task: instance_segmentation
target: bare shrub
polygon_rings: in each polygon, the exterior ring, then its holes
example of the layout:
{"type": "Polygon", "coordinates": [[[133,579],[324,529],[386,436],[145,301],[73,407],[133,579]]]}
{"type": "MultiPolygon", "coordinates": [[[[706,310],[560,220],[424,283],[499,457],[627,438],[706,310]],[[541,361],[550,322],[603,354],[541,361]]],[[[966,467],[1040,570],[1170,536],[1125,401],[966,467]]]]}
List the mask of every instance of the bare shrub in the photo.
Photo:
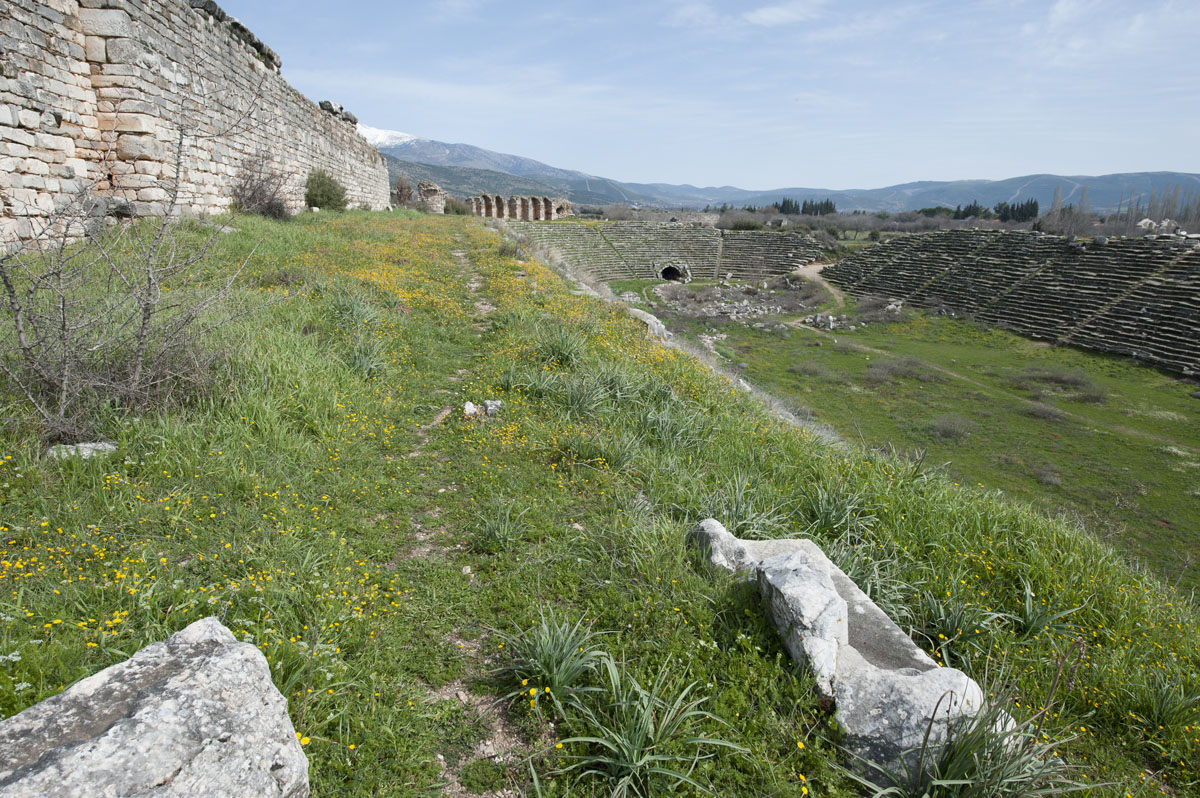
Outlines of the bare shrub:
{"type": "Polygon", "coordinates": [[[869,295],[862,298],[854,309],[853,314],[854,320],[861,323],[872,323],[896,321],[902,318],[902,314],[893,309],[889,311],[888,307],[894,307],[895,300],[883,296],[869,295]]]}
{"type": "Polygon", "coordinates": [[[232,198],[237,209],[246,212],[277,219],[287,218],[289,215],[283,192],[287,182],[287,176],[274,168],[269,151],[261,150],[245,159],[235,180],[232,192],[232,198]]]}
{"type": "Polygon", "coordinates": [[[1012,380],[1013,387],[1019,390],[1029,391],[1034,399],[1040,401],[1050,397],[1055,393],[1080,402],[1099,404],[1107,401],[1107,393],[1083,371],[1070,369],[1038,368],[1030,368],[1023,371],[1012,380]]]}
{"type": "Polygon", "coordinates": [[[970,433],[972,425],[967,419],[955,414],[947,414],[934,419],[929,425],[928,430],[931,435],[940,439],[955,442],[965,439],[970,433]]]}
{"type": "Polygon", "coordinates": [[[937,377],[931,373],[919,359],[912,357],[899,358],[873,361],[868,366],[865,377],[868,381],[878,383],[892,382],[898,379],[919,379],[923,381],[933,381],[937,377]]]}
{"type": "Polygon", "coordinates": [[[473,215],[471,208],[463,201],[453,197],[447,196],[445,204],[444,213],[448,215],[464,215],[466,216],[473,215]]]}
{"type": "Polygon", "coordinates": [[[394,207],[407,207],[412,203],[414,196],[414,190],[412,185],[404,175],[399,175],[392,186],[390,195],[391,203],[394,207]]]}
{"type": "Polygon", "coordinates": [[[1059,473],[1055,471],[1052,467],[1044,465],[1036,465],[1031,467],[1033,475],[1040,484],[1049,486],[1058,487],[1062,485],[1063,481],[1059,473]]]}
{"type": "Polygon", "coordinates": [[[1024,408],[1023,412],[1027,415],[1031,417],[1044,420],[1057,421],[1062,419],[1063,415],[1062,411],[1052,405],[1041,402],[1035,402],[1024,408]]]}
{"type": "Polygon", "coordinates": [[[786,370],[786,372],[812,378],[823,379],[827,379],[832,376],[832,372],[824,365],[816,362],[806,361],[789,366],[786,370]]]}
{"type": "Polygon", "coordinates": [[[90,230],[81,242],[51,230],[87,229],[78,214],[86,212],[79,203],[63,211],[74,217],[58,219],[45,233],[0,256],[0,282],[5,300],[0,328],[0,370],[43,419],[48,439],[67,440],[88,434],[98,408],[125,410],[170,402],[202,389],[208,383],[221,350],[207,345],[210,333],[231,319],[226,300],[240,268],[225,279],[209,285],[197,285],[196,273],[207,261],[218,231],[204,236],[197,226],[168,216],[108,230],[90,230]]]}

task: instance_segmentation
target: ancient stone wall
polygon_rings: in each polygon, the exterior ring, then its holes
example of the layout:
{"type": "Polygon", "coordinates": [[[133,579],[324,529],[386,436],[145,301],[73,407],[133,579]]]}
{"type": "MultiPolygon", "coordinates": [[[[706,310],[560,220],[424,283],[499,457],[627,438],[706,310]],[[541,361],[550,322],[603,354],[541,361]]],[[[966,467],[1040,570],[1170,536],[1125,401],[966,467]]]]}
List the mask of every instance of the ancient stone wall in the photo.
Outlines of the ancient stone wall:
{"type": "Polygon", "coordinates": [[[514,221],[509,223],[513,230],[526,237],[549,255],[555,256],[601,280],[628,278],[655,279],[720,279],[759,280],[786,273],[822,257],[820,247],[811,237],[796,233],[723,231],[707,227],[665,223],[618,221],[581,224],[537,225],[514,221]]]}
{"type": "Polygon", "coordinates": [[[875,295],[970,318],[1036,338],[1132,356],[1183,374],[1200,374],[1200,239],[1182,236],[1081,240],[1023,232],[955,230],[899,238],[856,254],[823,271],[825,278],[857,295],[875,295]]]}
{"type": "Polygon", "coordinates": [[[529,221],[548,221],[567,216],[573,215],[570,202],[564,198],[535,197],[531,196],[513,196],[506,199],[499,195],[480,195],[466,200],[474,215],[489,218],[502,218],[529,221]]]}
{"type": "Polygon", "coordinates": [[[5,0],[0,6],[0,240],[25,235],[74,192],[88,188],[116,195],[130,202],[128,209],[141,214],[162,213],[179,162],[179,205],[182,212],[213,213],[229,208],[233,186],[247,158],[265,157],[273,168],[286,175],[285,200],[292,211],[303,207],[304,183],[310,170],[325,169],[346,187],[349,205],[387,208],[390,189],[382,156],[358,134],[349,114],[324,111],[290,86],[279,74],[279,58],[237,21],[227,17],[212,0],[5,0]]]}

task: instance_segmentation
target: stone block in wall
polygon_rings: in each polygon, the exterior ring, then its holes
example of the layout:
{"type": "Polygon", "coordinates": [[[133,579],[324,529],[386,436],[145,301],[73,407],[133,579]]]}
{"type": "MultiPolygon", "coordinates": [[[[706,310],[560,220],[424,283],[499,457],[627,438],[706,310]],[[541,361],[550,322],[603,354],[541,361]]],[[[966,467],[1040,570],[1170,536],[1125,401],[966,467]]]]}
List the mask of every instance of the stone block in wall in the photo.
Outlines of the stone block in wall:
{"type": "MultiPolygon", "coordinates": [[[[148,54],[146,46],[134,39],[122,37],[118,38],[111,38],[106,40],[106,51],[108,63],[112,65],[131,65],[139,63],[139,59],[148,54]]],[[[106,73],[113,73],[111,67],[105,69],[106,73]]]]}
{"type": "Polygon", "coordinates": [[[120,9],[81,8],[79,14],[80,30],[86,35],[105,37],[131,37],[135,35],[134,27],[127,12],[120,9]]]}
{"type": "Polygon", "coordinates": [[[17,111],[17,123],[22,127],[30,129],[36,129],[40,127],[41,121],[41,114],[31,109],[24,108],[17,111]]]}
{"type": "Polygon", "coordinates": [[[145,114],[129,114],[117,112],[112,114],[98,114],[98,120],[102,131],[115,131],[123,133],[132,133],[155,134],[159,129],[159,123],[156,118],[145,114]]]}
{"type": "Polygon", "coordinates": [[[42,176],[50,174],[50,166],[45,161],[32,157],[24,160],[21,167],[21,171],[26,174],[42,175],[42,176]]]}

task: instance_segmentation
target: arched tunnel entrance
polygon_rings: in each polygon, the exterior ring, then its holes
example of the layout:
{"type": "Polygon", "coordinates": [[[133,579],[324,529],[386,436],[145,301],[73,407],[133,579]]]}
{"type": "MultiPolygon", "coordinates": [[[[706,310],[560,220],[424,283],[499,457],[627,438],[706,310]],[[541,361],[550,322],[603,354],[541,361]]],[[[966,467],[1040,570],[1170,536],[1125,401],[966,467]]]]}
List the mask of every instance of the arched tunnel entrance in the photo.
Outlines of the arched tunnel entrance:
{"type": "Polygon", "coordinates": [[[660,273],[662,279],[670,281],[684,281],[686,277],[685,273],[677,266],[670,265],[664,267],[660,273]]]}

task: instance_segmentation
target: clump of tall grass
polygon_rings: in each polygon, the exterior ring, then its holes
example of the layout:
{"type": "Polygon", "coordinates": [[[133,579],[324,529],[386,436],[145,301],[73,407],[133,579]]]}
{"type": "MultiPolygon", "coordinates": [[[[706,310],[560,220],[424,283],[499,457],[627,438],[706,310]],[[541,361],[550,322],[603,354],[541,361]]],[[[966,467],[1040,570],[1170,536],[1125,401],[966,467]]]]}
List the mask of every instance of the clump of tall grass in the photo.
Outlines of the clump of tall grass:
{"type": "Polygon", "coordinates": [[[572,622],[561,617],[552,609],[541,611],[538,622],[528,628],[511,633],[496,631],[496,635],[507,648],[512,661],[497,672],[512,681],[516,686],[505,698],[528,700],[531,708],[538,709],[546,701],[552,702],[558,717],[566,717],[565,701],[572,700],[574,704],[579,695],[592,689],[586,686],[589,675],[604,663],[610,663],[611,659],[597,642],[601,635],[580,619],[572,622]]]}
{"type": "Polygon", "coordinates": [[[522,540],[530,526],[523,520],[529,508],[517,511],[515,502],[495,502],[491,507],[477,514],[473,546],[476,550],[487,553],[496,553],[509,549],[522,540]]]}
{"type": "Polygon", "coordinates": [[[535,352],[541,363],[570,370],[582,362],[587,352],[588,344],[586,337],[578,330],[559,324],[541,326],[534,335],[535,352]]]}
{"type": "Polygon", "coordinates": [[[738,537],[757,539],[777,537],[785,531],[789,515],[785,504],[768,501],[759,489],[757,475],[737,468],[722,479],[710,490],[691,497],[690,507],[684,509],[697,519],[713,518],[721,522],[729,532],[738,537]]]}
{"type": "Polygon", "coordinates": [[[567,762],[558,773],[576,775],[576,782],[591,776],[605,783],[613,798],[646,798],[671,793],[684,784],[705,794],[712,792],[692,777],[698,764],[712,756],[711,749],[721,747],[734,750],[745,750],[731,742],[705,734],[698,728],[704,723],[729,724],[702,708],[708,697],[695,697],[695,681],[677,689],[671,688],[667,664],[647,687],[631,676],[623,674],[611,658],[603,661],[603,672],[607,682],[597,701],[585,703],[575,702],[573,708],[577,714],[569,722],[576,734],[560,742],[569,752],[561,757],[567,762]]]}

